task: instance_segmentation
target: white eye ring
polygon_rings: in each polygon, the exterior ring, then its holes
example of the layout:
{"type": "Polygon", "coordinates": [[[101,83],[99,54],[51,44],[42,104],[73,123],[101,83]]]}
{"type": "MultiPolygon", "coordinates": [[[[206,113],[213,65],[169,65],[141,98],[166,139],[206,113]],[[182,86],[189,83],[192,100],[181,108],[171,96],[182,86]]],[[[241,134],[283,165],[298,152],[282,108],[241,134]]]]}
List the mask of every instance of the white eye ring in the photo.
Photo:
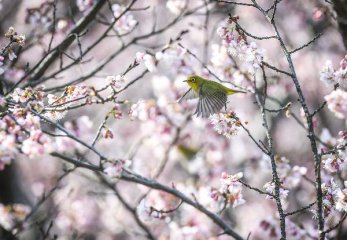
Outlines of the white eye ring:
{"type": "Polygon", "coordinates": [[[192,77],[191,82],[195,82],[195,78],[193,78],[192,77]]]}

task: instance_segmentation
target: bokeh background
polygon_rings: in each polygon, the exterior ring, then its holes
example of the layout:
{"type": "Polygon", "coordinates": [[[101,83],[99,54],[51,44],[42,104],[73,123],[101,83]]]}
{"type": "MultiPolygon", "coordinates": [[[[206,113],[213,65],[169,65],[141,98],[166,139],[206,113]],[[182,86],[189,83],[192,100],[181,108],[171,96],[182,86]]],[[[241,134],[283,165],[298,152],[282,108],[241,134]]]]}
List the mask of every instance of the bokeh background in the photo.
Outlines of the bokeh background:
{"type": "MultiPolygon", "coordinates": [[[[91,144],[101,124],[112,109],[117,112],[107,120],[95,147],[110,159],[129,159],[131,170],[149,178],[157,178],[159,182],[178,189],[213,211],[218,212],[221,206],[211,198],[211,190],[220,188],[220,179],[223,172],[230,174],[243,173],[243,181],[260,189],[272,178],[269,161],[241,127],[229,138],[215,131],[210,120],[189,116],[195,111],[196,100],[178,104],[177,100],[189,88],[183,81],[192,73],[214,80],[218,80],[208,69],[229,87],[237,86],[250,91],[246,94],[236,94],[229,98],[228,111],[233,111],[256,139],[267,142],[260,111],[252,92],[255,83],[250,81],[242,64],[243,60],[229,55],[216,29],[230,16],[239,16],[238,24],[255,36],[273,36],[272,27],[256,8],[206,0],[147,0],[135,2],[131,9],[120,20],[113,31],[77,62],[81,50],[76,41],[67,49],[62,62],[58,59],[52,64],[41,78],[48,78],[34,87],[45,85],[46,93],[61,97],[65,85],[75,84],[100,89],[110,85],[108,76],[122,75],[140,56],[147,55],[127,72],[122,86],[138,79],[118,95],[116,99],[102,104],[90,104],[67,111],[54,121],[64,126],[78,138],[91,144]],[[72,67],[52,77],[62,64],[74,63],[72,67]],[[108,59],[118,51],[118,55],[108,59]]],[[[181,202],[168,194],[136,184],[110,178],[87,169],[79,168],[50,155],[48,149],[44,154],[31,157],[18,153],[0,173],[0,220],[3,236],[12,231],[16,221],[21,223],[14,233],[20,239],[125,239],[144,239],[148,237],[136,219],[146,226],[156,239],[228,239],[220,228],[204,215],[186,204],[182,204],[177,210],[159,217],[147,217],[141,214],[141,204],[164,210],[173,208],[181,202]],[[5,206],[19,203],[24,215],[34,211],[25,221],[10,219],[5,206]]],[[[334,88],[320,81],[320,72],[328,59],[337,69],[346,52],[336,21],[337,16],[329,2],[314,0],[283,0],[278,5],[276,21],[288,48],[294,49],[308,42],[319,33],[325,33],[310,45],[292,56],[296,71],[309,107],[314,110],[334,88]]],[[[276,109],[291,103],[290,109],[268,114],[272,134],[279,164],[291,185],[285,206],[289,212],[315,201],[315,189],[310,181],[314,178],[314,163],[295,87],[288,76],[266,69],[269,80],[268,95],[279,101],[267,101],[268,109],[276,109]]],[[[2,0],[0,14],[1,36],[12,26],[17,32],[26,36],[26,42],[16,60],[6,62],[1,78],[8,88],[20,80],[27,68],[35,65],[46,54],[52,33],[53,9],[46,6],[47,1],[37,0],[2,0]]],[[[280,239],[275,201],[245,187],[241,192],[246,203],[225,209],[220,215],[243,236],[250,234],[250,239],[280,239]]],[[[86,15],[96,1],[57,0],[56,5],[55,35],[52,43],[53,47],[65,39],[70,29],[86,15]]],[[[130,1],[110,1],[100,11],[79,39],[83,52],[99,38],[120,10],[129,5],[130,1]]],[[[333,140],[339,132],[345,130],[345,119],[339,118],[325,107],[315,118],[316,134],[326,143],[333,140]]],[[[315,221],[311,212],[307,210],[290,218],[288,227],[288,239],[316,239],[315,221]]],[[[100,160],[94,153],[69,138],[52,136],[49,144],[56,151],[98,164],[100,160]]],[[[248,37],[263,53],[265,61],[278,68],[288,71],[288,64],[276,39],[258,40],[248,37]]],[[[61,133],[49,124],[42,121],[42,128],[48,132],[61,133]]],[[[255,76],[258,86],[262,86],[261,71],[256,71],[255,76]]],[[[257,1],[265,9],[271,6],[273,1],[257,1]]],[[[113,93],[109,88],[99,94],[104,98],[113,93]]],[[[328,222],[335,223],[340,215],[336,213],[328,222]]],[[[1,47],[6,45],[6,37],[0,37],[1,47]]],[[[341,170],[340,179],[343,185],[344,172],[341,170]]],[[[323,178],[329,181],[329,173],[323,178]]]]}

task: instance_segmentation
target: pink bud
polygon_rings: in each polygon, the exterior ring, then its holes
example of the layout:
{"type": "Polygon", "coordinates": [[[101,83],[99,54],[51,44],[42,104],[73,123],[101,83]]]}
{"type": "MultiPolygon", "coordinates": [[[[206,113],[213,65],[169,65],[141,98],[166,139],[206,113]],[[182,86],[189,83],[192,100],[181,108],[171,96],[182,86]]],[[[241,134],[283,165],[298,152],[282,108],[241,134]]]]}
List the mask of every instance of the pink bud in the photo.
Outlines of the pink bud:
{"type": "Polygon", "coordinates": [[[322,20],[323,16],[324,16],[324,12],[319,8],[315,8],[313,14],[313,18],[315,21],[319,21],[322,20]]]}
{"type": "Polygon", "coordinates": [[[114,136],[111,130],[110,129],[106,129],[108,130],[104,131],[103,137],[106,139],[111,138],[109,139],[113,139],[114,136]]]}
{"type": "Polygon", "coordinates": [[[226,172],[222,172],[221,177],[224,179],[228,178],[228,174],[226,172]]]}

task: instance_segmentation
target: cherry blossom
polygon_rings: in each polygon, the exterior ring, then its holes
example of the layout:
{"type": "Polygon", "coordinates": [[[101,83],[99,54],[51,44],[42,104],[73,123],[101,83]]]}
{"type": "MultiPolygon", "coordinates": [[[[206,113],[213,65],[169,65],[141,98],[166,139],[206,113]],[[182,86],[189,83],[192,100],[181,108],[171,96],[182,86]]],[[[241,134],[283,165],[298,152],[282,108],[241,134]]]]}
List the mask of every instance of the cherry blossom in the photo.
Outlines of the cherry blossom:
{"type": "Polygon", "coordinates": [[[119,178],[121,175],[123,171],[123,168],[128,167],[131,163],[131,161],[130,160],[126,160],[120,159],[122,160],[116,160],[116,161],[112,163],[104,169],[104,172],[108,177],[113,178],[119,178]]]}
{"type": "Polygon", "coordinates": [[[240,126],[240,122],[239,121],[233,112],[228,112],[230,113],[219,113],[215,114],[210,117],[211,124],[212,124],[216,132],[223,135],[229,139],[237,133],[240,126]]]}
{"type": "Polygon", "coordinates": [[[339,189],[337,192],[336,197],[337,198],[336,201],[336,207],[335,205],[336,210],[341,211],[347,212],[347,189],[342,189],[344,190],[339,189]]]}
{"type": "Polygon", "coordinates": [[[113,87],[114,87],[115,90],[119,90],[123,88],[125,84],[126,80],[125,76],[118,75],[116,76],[110,76],[106,77],[106,81],[110,83],[109,84],[113,87]]]}
{"type": "Polygon", "coordinates": [[[322,162],[324,168],[332,173],[335,173],[340,170],[345,166],[344,161],[344,160],[339,157],[335,156],[336,157],[329,157],[322,162]]]}
{"type": "Polygon", "coordinates": [[[0,204],[0,223],[1,227],[2,227],[8,231],[15,230],[14,227],[20,227],[20,225],[16,225],[19,223],[24,220],[27,215],[28,215],[30,211],[30,207],[23,204],[17,204],[7,205],[0,204]]]}
{"type": "Polygon", "coordinates": [[[81,12],[83,12],[89,9],[93,6],[94,2],[94,0],[76,0],[76,4],[78,8],[81,12]]]}
{"type": "MultiPolygon", "coordinates": [[[[275,193],[275,186],[274,182],[268,182],[263,186],[265,189],[265,191],[269,193],[274,195],[275,193]]],[[[283,202],[287,199],[289,192],[290,191],[286,189],[285,190],[282,186],[279,190],[279,196],[282,202],[283,200],[283,202]]],[[[272,199],[274,198],[272,197],[267,195],[267,198],[272,199]]]]}
{"type": "Polygon", "coordinates": [[[321,70],[320,75],[320,80],[327,84],[334,84],[335,82],[335,78],[334,74],[335,70],[334,69],[331,61],[327,61],[321,70]]]}
{"type": "Polygon", "coordinates": [[[245,35],[241,35],[238,31],[235,22],[237,21],[236,17],[235,19],[230,17],[224,21],[218,29],[217,32],[223,40],[223,44],[227,47],[230,54],[239,58],[245,71],[251,74],[255,74],[255,72],[259,69],[264,58],[264,50],[257,47],[256,43],[252,42],[248,43],[246,39],[245,35]]]}
{"type": "Polygon", "coordinates": [[[242,184],[237,181],[243,177],[243,173],[241,172],[234,175],[229,175],[224,172],[221,175],[220,183],[220,187],[218,191],[216,190],[212,190],[210,194],[210,196],[213,200],[218,201],[223,203],[224,202],[234,208],[245,203],[245,200],[243,199],[242,190],[242,184]]]}
{"type": "Polygon", "coordinates": [[[116,28],[119,34],[125,34],[129,32],[134,28],[137,23],[132,14],[129,12],[128,11],[123,14],[124,10],[125,12],[125,7],[122,6],[118,4],[113,4],[112,7],[113,14],[115,18],[120,18],[116,21],[115,25],[115,29],[116,28]]]}
{"type": "Polygon", "coordinates": [[[47,152],[49,152],[50,140],[47,136],[46,136],[39,130],[32,130],[34,131],[30,132],[30,137],[26,139],[23,141],[21,151],[25,154],[30,158],[34,158],[38,156],[40,156],[47,152]]]}
{"type": "Polygon", "coordinates": [[[171,13],[172,11],[172,13],[177,15],[180,14],[186,5],[186,0],[168,0],[166,3],[166,7],[168,8],[171,13]]]}
{"type": "Polygon", "coordinates": [[[154,56],[153,58],[153,56],[149,54],[145,54],[143,57],[144,64],[148,70],[148,71],[153,72],[156,70],[156,60],[154,56]]]}
{"type": "Polygon", "coordinates": [[[338,89],[332,92],[328,95],[324,97],[327,102],[327,103],[329,110],[333,112],[337,118],[347,118],[347,104],[346,106],[347,100],[347,93],[344,91],[340,89],[338,89]]]}

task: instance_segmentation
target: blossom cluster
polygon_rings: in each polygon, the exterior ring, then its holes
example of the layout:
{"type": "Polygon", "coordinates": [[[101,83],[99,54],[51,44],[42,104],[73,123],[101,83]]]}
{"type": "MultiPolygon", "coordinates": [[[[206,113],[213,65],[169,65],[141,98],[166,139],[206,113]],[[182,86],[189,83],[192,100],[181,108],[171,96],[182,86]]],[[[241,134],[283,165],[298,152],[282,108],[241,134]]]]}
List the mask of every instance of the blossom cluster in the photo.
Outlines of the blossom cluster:
{"type": "Polygon", "coordinates": [[[5,55],[6,53],[10,61],[13,61],[17,56],[15,52],[17,46],[22,47],[23,47],[25,43],[26,37],[25,39],[25,35],[21,34],[19,34],[15,31],[14,27],[11,26],[7,31],[4,36],[9,39],[10,43],[4,50],[3,49],[5,55]]]}
{"type": "Polygon", "coordinates": [[[112,7],[113,14],[114,16],[117,20],[115,24],[115,28],[118,33],[118,34],[123,35],[121,34],[126,34],[133,30],[137,23],[137,22],[132,14],[128,11],[125,10],[127,9],[126,8],[118,4],[113,4],[112,7]],[[126,11],[125,14],[124,11],[126,11]]]}
{"type": "MultiPolygon", "coordinates": [[[[77,100],[83,99],[88,96],[92,96],[95,92],[93,89],[86,86],[80,85],[69,85],[71,86],[67,86],[61,96],[57,96],[52,94],[48,94],[47,96],[48,104],[44,109],[45,111],[44,115],[50,119],[53,120],[58,120],[63,118],[67,112],[69,106],[75,104],[79,101],[77,100]]],[[[90,98],[86,98],[86,101],[90,101],[90,98]]]]}
{"type": "Polygon", "coordinates": [[[242,66],[247,73],[254,74],[261,66],[262,62],[264,58],[264,50],[258,48],[255,42],[248,42],[245,34],[238,28],[237,23],[238,17],[230,17],[224,21],[218,29],[217,32],[223,40],[223,44],[227,47],[228,51],[231,55],[236,57],[241,60],[242,66]]]}
{"type": "Polygon", "coordinates": [[[170,12],[171,12],[176,15],[179,15],[185,7],[187,3],[186,0],[168,0],[166,4],[166,6],[170,12]]]}
{"type": "Polygon", "coordinates": [[[344,131],[339,131],[337,138],[332,136],[331,135],[328,129],[323,129],[320,138],[326,143],[325,145],[321,144],[320,147],[322,158],[323,169],[330,175],[345,170],[346,166],[346,152],[345,148],[347,144],[347,133],[344,131]]]}
{"type": "Polygon", "coordinates": [[[129,112],[129,116],[131,120],[139,120],[141,124],[140,129],[143,134],[148,134],[158,141],[162,143],[168,143],[172,138],[174,127],[170,122],[169,118],[163,113],[161,108],[158,105],[152,98],[148,100],[140,100],[136,103],[132,105],[129,112]]]}
{"type": "Polygon", "coordinates": [[[26,12],[25,22],[34,26],[38,28],[39,29],[43,29],[47,31],[52,23],[51,14],[53,9],[53,5],[55,5],[51,2],[43,2],[40,6],[33,8],[28,8],[26,12]]]}
{"type": "MultiPolygon", "coordinates": [[[[340,188],[333,178],[331,178],[330,181],[326,182],[321,185],[323,194],[323,212],[325,217],[327,217],[333,215],[334,211],[345,212],[347,212],[347,191],[346,182],[344,183],[344,187],[340,188]]],[[[317,217],[317,213],[316,210],[312,210],[314,217],[317,217]]]]}
{"type": "Polygon", "coordinates": [[[230,139],[233,135],[237,134],[238,131],[241,124],[239,120],[236,116],[234,112],[230,112],[226,113],[219,113],[213,114],[210,118],[211,123],[216,131],[220,134],[221,134],[230,139]]]}
{"type": "Polygon", "coordinates": [[[126,160],[120,159],[121,160],[116,160],[109,165],[110,166],[105,167],[104,172],[108,177],[113,178],[117,178],[121,177],[122,171],[123,173],[123,168],[130,166],[131,162],[130,160],[126,160]]]}
{"type": "Polygon", "coordinates": [[[324,96],[327,103],[329,110],[333,112],[336,117],[343,119],[347,119],[347,94],[345,90],[347,87],[347,55],[340,61],[339,68],[335,70],[331,61],[327,61],[325,65],[322,69],[320,73],[320,80],[329,85],[333,85],[340,88],[333,91],[328,95],[324,96]]]}
{"type": "MultiPolygon", "coordinates": [[[[76,142],[68,138],[55,138],[54,141],[42,130],[39,114],[53,120],[61,119],[66,114],[66,106],[70,106],[75,101],[82,97],[85,97],[88,92],[89,88],[82,86],[68,86],[60,97],[50,94],[46,95],[40,88],[34,89],[29,87],[24,89],[16,88],[7,100],[5,97],[0,96],[0,108],[7,108],[11,115],[4,115],[0,120],[0,169],[3,170],[6,165],[10,164],[17,153],[22,153],[30,158],[34,158],[53,151],[54,149],[58,149],[64,151],[72,148],[77,147],[76,142]]],[[[74,134],[79,137],[89,132],[92,124],[88,123],[88,118],[82,117],[75,121],[80,121],[77,127],[71,124],[71,122],[65,122],[64,126],[74,134]]],[[[119,110],[113,109],[112,114],[119,116],[119,110]]],[[[107,137],[110,137],[109,132],[107,137]]]]}
{"type": "MultiPolygon", "coordinates": [[[[291,190],[299,186],[303,178],[307,173],[307,168],[295,165],[296,166],[290,166],[290,161],[286,158],[282,156],[277,156],[276,154],[275,159],[276,163],[278,176],[281,183],[279,187],[279,196],[285,208],[287,198],[290,190],[291,190]]],[[[269,182],[265,183],[264,187],[266,192],[270,194],[275,195],[275,184],[273,180],[269,182]]],[[[267,164],[270,165],[270,161],[271,160],[267,159],[267,164]]],[[[274,199],[270,196],[267,196],[267,198],[274,199]]]]}
{"type": "MultiPolygon", "coordinates": [[[[147,69],[151,72],[155,72],[157,70],[159,61],[161,61],[163,67],[167,67],[167,71],[171,72],[176,75],[179,74],[190,75],[195,73],[201,70],[194,69],[193,58],[190,54],[188,54],[187,50],[181,46],[176,44],[170,44],[162,50],[152,54],[140,52],[136,53],[136,59],[137,63],[143,63],[147,69]]],[[[206,75],[206,71],[201,73],[202,76],[206,75]]]]}
{"type": "MultiPolygon", "coordinates": [[[[270,216],[263,220],[259,223],[259,228],[255,231],[255,236],[259,237],[259,239],[269,239],[274,240],[280,238],[281,235],[280,230],[278,223],[278,219],[274,216],[270,216]]],[[[314,235],[315,237],[315,233],[313,231],[312,233],[303,227],[303,226],[295,224],[294,222],[287,218],[286,223],[287,237],[290,239],[311,239],[314,235]]]]}
{"type": "Polygon", "coordinates": [[[123,88],[125,84],[125,83],[127,80],[125,76],[118,75],[116,76],[108,76],[107,75],[106,80],[111,87],[115,90],[117,91],[123,88]]]}
{"type": "Polygon", "coordinates": [[[234,175],[228,175],[228,174],[224,172],[221,174],[220,183],[220,188],[217,190],[212,190],[211,193],[211,198],[216,201],[219,202],[224,203],[226,204],[225,208],[229,206],[234,208],[245,203],[245,200],[243,199],[242,190],[242,184],[237,180],[239,180],[243,177],[243,173],[241,172],[238,173],[234,175]]]}
{"type": "Polygon", "coordinates": [[[0,226],[4,229],[8,231],[12,231],[12,233],[16,233],[16,228],[24,227],[21,223],[26,217],[30,212],[30,207],[26,205],[20,204],[4,205],[0,203],[0,226]]]}
{"type": "Polygon", "coordinates": [[[16,89],[12,95],[12,102],[7,103],[9,106],[9,111],[12,112],[12,116],[6,114],[0,121],[0,141],[1,145],[0,152],[0,165],[2,170],[5,164],[9,164],[16,154],[20,152],[25,154],[30,158],[34,158],[50,151],[51,141],[42,131],[39,117],[34,115],[31,111],[32,109],[37,110],[42,109],[43,93],[39,90],[36,91],[30,88],[24,90],[16,89]]]}
{"type": "Polygon", "coordinates": [[[78,8],[81,12],[84,12],[90,9],[93,5],[95,1],[96,0],[76,0],[76,4],[78,8]]]}

